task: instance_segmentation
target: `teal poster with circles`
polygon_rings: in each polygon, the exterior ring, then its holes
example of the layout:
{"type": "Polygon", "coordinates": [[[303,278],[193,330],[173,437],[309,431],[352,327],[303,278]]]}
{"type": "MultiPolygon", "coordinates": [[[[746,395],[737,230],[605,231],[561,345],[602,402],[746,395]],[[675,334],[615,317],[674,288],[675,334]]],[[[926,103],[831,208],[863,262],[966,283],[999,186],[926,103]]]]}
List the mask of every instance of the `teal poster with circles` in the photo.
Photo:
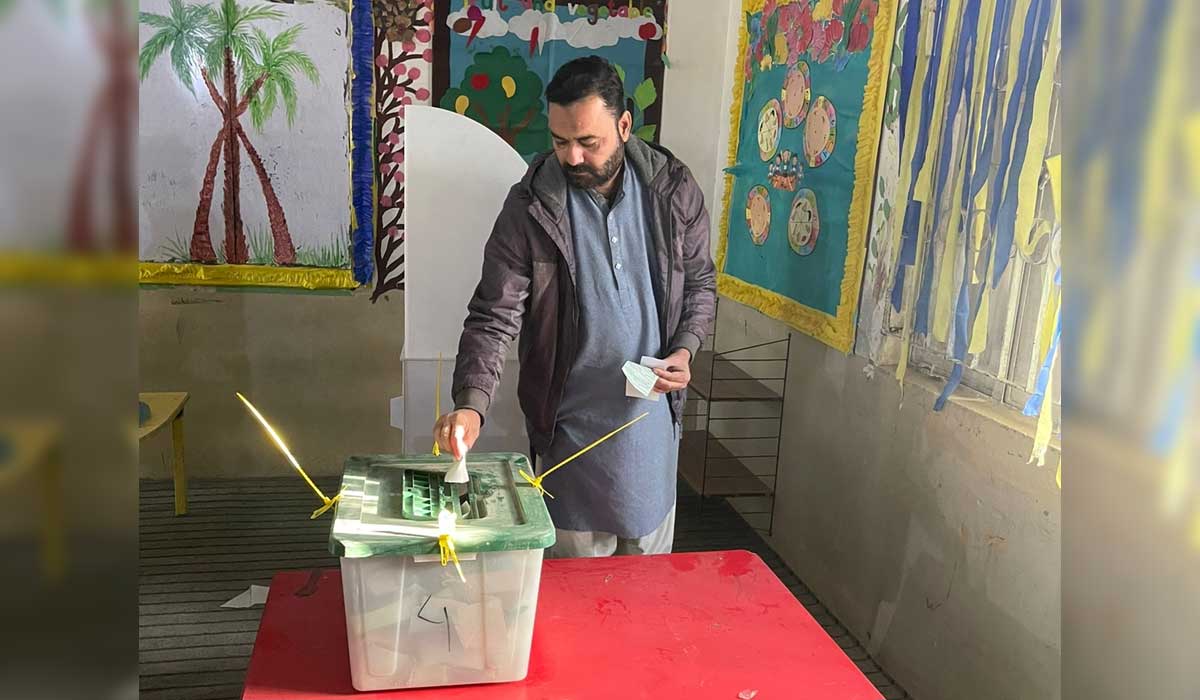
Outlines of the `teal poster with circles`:
{"type": "Polygon", "coordinates": [[[838,349],[848,351],[852,345],[855,310],[861,279],[895,15],[895,0],[744,0],[731,128],[722,230],[718,253],[720,293],[754,307],[838,349]]]}

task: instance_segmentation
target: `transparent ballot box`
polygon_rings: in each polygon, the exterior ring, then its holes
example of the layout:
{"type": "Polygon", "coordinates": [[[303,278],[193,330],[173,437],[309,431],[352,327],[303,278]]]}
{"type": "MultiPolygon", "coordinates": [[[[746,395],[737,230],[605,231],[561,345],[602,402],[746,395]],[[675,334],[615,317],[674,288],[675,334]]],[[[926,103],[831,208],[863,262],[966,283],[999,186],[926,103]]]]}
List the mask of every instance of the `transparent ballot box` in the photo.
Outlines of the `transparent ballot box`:
{"type": "Polygon", "coordinates": [[[469,484],[449,484],[442,479],[454,462],[448,457],[355,456],[348,459],[330,539],[331,552],[340,557],[352,683],[360,691],[514,681],[523,679],[527,672],[544,549],[555,543],[554,530],[542,496],[518,475],[518,470],[532,471],[526,457],[515,453],[473,454],[468,459],[469,484]],[[443,564],[439,535],[448,534],[459,562],[443,564]]]}

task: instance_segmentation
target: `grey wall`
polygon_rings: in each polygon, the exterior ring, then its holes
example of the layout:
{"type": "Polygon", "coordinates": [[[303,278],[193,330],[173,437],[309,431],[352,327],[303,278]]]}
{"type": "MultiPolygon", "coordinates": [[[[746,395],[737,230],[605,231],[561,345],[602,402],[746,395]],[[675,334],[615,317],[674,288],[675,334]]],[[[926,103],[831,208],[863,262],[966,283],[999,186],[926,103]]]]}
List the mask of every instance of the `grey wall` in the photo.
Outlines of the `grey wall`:
{"type": "MultiPolygon", "coordinates": [[[[951,402],[941,413],[931,410],[939,385],[911,370],[902,396],[892,368],[880,368],[868,379],[863,358],[843,355],[801,334],[793,333],[772,547],[916,700],[1038,700],[1059,698],[1061,506],[1054,475],[1060,454],[1052,449],[1045,468],[1027,464],[1032,426],[989,402],[951,402]]],[[[722,299],[718,347],[723,350],[743,342],[782,337],[782,327],[747,307],[722,299]]]]}
{"type": "MultiPolygon", "coordinates": [[[[190,475],[201,477],[277,476],[295,473],[233,393],[241,390],[274,425],[310,474],[340,474],[343,461],[351,453],[400,451],[400,431],[389,426],[389,399],[402,393],[400,363],[403,329],[402,299],[396,293],[371,305],[367,290],[351,295],[335,295],[182,288],[140,291],[140,391],[187,391],[192,395],[185,414],[186,459],[190,475]]],[[[141,446],[140,472],[143,477],[166,478],[170,472],[170,431],[165,431],[141,446]]]]}

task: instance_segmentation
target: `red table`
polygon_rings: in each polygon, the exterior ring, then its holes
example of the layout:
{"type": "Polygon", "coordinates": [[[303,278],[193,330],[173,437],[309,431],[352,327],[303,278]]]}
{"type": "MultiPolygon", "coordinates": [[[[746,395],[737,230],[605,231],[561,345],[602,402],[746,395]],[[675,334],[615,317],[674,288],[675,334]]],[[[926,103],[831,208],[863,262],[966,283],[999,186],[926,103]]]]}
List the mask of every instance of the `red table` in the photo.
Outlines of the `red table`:
{"type": "Polygon", "coordinates": [[[308,572],[283,572],[273,579],[246,678],[243,700],[311,700],[343,697],[435,700],[736,700],[743,691],[758,690],[755,700],[877,700],[882,696],[763,562],[749,551],[590,559],[548,560],[544,563],[528,676],[523,682],[366,693],[357,693],[351,686],[340,574],[337,570],[324,571],[314,585],[308,572]]]}

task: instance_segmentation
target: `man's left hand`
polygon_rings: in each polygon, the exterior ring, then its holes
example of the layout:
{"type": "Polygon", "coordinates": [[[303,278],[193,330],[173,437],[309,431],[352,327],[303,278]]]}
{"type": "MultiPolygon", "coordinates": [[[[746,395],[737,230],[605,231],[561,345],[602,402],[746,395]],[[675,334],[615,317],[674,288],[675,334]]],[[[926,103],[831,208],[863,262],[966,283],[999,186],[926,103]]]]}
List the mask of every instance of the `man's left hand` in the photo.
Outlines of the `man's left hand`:
{"type": "Polygon", "coordinates": [[[681,348],[662,359],[669,365],[664,369],[657,368],[653,370],[658,377],[654,390],[664,393],[683,390],[688,386],[691,378],[690,366],[691,354],[687,349],[681,348]]]}

